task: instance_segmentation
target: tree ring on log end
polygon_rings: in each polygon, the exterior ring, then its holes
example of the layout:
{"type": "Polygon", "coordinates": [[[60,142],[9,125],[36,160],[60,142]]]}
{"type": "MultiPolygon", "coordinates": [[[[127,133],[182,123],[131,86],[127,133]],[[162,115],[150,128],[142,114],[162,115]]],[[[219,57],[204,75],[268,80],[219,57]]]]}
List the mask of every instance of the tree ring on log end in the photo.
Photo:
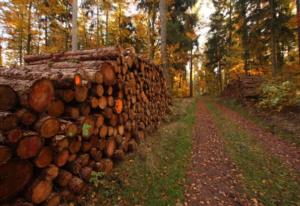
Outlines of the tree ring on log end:
{"type": "Polygon", "coordinates": [[[33,110],[34,110],[37,112],[42,112],[46,110],[54,97],[54,89],[53,85],[51,81],[46,79],[41,79],[37,81],[31,86],[31,89],[29,95],[29,104],[33,110]]]}

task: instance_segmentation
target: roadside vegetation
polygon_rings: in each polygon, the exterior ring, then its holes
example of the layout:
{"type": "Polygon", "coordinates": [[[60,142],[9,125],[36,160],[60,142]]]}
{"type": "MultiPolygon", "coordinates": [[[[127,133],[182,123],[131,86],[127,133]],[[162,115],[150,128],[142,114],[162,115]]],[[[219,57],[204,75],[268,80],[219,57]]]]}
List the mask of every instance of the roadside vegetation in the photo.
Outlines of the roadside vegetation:
{"type": "Polygon", "coordinates": [[[274,122],[266,120],[257,114],[255,110],[247,107],[245,110],[245,106],[241,105],[238,101],[234,100],[224,99],[219,98],[217,101],[235,111],[242,115],[244,117],[254,122],[260,126],[261,127],[275,134],[279,137],[297,145],[299,148],[300,146],[300,141],[299,137],[294,133],[296,132],[287,131],[286,129],[282,128],[278,125],[278,122],[274,122]]]}
{"type": "Polygon", "coordinates": [[[262,203],[265,205],[299,205],[300,201],[300,197],[299,193],[300,189],[300,177],[298,173],[287,167],[278,159],[265,151],[264,149],[254,137],[246,133],[236,124],[222,113],[211,101],[206,99],[205,102],[210,111],[225,142],[225,148],[231,158],[240,170],[244,185],[244,187],[248,193],[249,197],[255,197],[259,199],[257,201],[262,203]]]}

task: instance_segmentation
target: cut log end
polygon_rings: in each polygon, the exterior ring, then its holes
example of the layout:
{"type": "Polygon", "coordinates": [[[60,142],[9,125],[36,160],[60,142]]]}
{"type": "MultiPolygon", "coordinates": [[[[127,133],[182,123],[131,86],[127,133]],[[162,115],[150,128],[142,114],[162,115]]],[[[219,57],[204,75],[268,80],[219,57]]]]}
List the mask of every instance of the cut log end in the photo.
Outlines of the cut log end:
{"type": "Polygon", "coordinates": [[[22,139],[19,143],[17,149],[17,155],[22,159],[28,159],[36,156],[40,150],[42,146],[42,141],[40,137],[36,136],[32,136],[22,139]]]}
{"type": "Polygon", "coordinates": [[[103,77],[103,81],[106,86],[110,86],[114,84],[116,79],[116,75],[115,74],[113,65],[108,63],[105,63],[101,65],[101,70],[103,77]]]}
{"type": "Polygon", "coordinates": [[[46,79],[42,79],[37,81],[31,86],[31,87],[29,95],[29,104],[31,108],[37,112],[42,112],[46,110],[50,104],[54,97],[54,89],[53,85],[51,81],[46,79]]]}
{"type": "Polygon", "coordinates": [[[18,101],[18,97],[17,94],[10,86],[6,85],[0,85],[0,110],[6,111],[14,109],[16,106],[18,101]]]}

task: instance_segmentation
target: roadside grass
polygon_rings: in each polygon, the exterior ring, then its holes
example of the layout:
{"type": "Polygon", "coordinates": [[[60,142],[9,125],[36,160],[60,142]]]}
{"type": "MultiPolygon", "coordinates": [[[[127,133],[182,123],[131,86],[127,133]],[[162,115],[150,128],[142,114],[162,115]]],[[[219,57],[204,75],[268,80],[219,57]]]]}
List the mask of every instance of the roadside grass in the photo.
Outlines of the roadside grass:
{"type": "Polygon", "coordinates": [[[251,113],[242,106],[241,104],[234,100],[231,100],[217,99],[217,101],[235,111],[239,113],[244,117],[254,122],[260,126],[261,127],[276,134],[279,137],[297,145],[299,148],[300,146],[300,140],[296,135],[291,132],[287,131],[283,129],[273,125],[271,122],[264,120],[258,116],[252,113],[251,113]]]}
{"type": "Polygon", "coordinates": [[[190,157],[192,145],[192,137],[193,127],[195,120],[195,99],[176,99],[173,108],[172,114],[167,123],[164,123],[157,131],[147,136],[145,141],[139,145],[138,151],[127,156],[125,161],[118,164],[112,174],[99,180],[99,185],[97,190],[90,199],[88,205],[92,205],[91,201],[96,205],[126,205],[130,206],[137,205],[161,206],[168,205],[172,206],[184,201],[184,187],[186,171],[190,157]]]}
{"type": "Polygon", "coordinates": [[[286,205],[300,205],[300,175],[294,171],[284,166],[281,161],[265,151],[254,137],[246,133],[236,124],[222,113],[210,100],[204,100],[214,119],[224,140],[226,149],[232,160],[236,163],[242,174],[242,178],[245,188],[248,193],[249,197],[256,197],[262,203],[267,206],[286,205]]]}

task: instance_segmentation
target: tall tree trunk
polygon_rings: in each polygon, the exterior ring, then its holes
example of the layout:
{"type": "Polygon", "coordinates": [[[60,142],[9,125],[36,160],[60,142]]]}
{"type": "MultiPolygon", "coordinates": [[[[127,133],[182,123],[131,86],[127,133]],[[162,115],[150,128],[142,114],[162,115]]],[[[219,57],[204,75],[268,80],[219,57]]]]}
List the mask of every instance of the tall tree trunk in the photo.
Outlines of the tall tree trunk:
{"type": "Polygon", "coordinates": [[[249,48],[248,33],[248,29],[247,22],[248,24],[247,17],[247,11],[246,0],[244,0],[242,1],[241,10],[242,24],[242,43],[244,52],[243,56],[244,60],[244,70],[247,74],[248,73],[249,67],[248,63],[249,57],[249,48]]]}
{"type": "Polygon", "coordinates": [[[297,17],[298,29],[297,27],[298,33],[298,50],[299,54],[298,59],[299,57],[299,65],[300,63],[300,0],[296,0],[297,10],[297,17]]]}
{"type": "Polygon", "coordinates": [[[160,16],[161,34],[161,54],[162,64],[164,72],[164,74],[168,82],[169,90],[170,92],[171,90],[170,86],[171,84],[171,80],[169,76],[167,61],[167,26],[166,11],[167,13],[166,5],[166,1],[164,0],[160,0],[159,4],[160,16]]]}
{"type": "Polygon", "coordinates": [[[78,3],[77,0],[73,0],[72,7],[72,12],[73,10],[72,17],[72,51],[74,51],[78,50],[78,39],[77,22],[78,7],[78,3]]]}
{"type": "Polygon", "coordinates": [[[48,47],[49,46],[48,33],[48,23],[49,19],[46,15],[45,20],[44,30],[45,34],[45,46],[48,47]]]}
{"type": "Polygon", "coordinates": [[[154,2],[151,7],[151,9],[149,9],[148,18],[149,18],[148,20],[149,36],[149,59],[153,60],[154,59],[155,51],[155,33],[155,26],[156,14],[154,2]]]}
{"type": "Polygon", "coordinates": [[[96,23],[97,21],[97,26],[96,31],[97,29],[96,34],[96,46],[99,47],[100,45],[100,30],[99,32],[100,28],[100,24],[99,17],[100,19],[99,15],[100,11],[98,10],[100,10],[98,0],[97,2],[97,7],[96,5],[97,9],[96,16],[97,20],[96,23]]]}
{"type": "Polygon", "coordinates": [[[105,31],[106,29],[105,34],[105,42],[106,46],[110,43],[108,41],[109,35],[109,21],[108,23],[109,17],[109,12],[107,9],[106,12],[105,17],[106,15],[105,24],[105,31]]]}
{"type": "Polygon", "coordinates": [[[232,17],[233,9],[232,0],[229,0],[229,35],[228,39],[229,47],[233,46],[232,45],[232,34],[233,30],[232,25],[233,27],[232,17]]]}
{"type": "Polygon", "coordinates": [[[23,32],[21,29],[20,33],[19,42],[19,55],[18,53],[19,59],[19,64],[22,65],[23,63],[23,32]]]}
{"type": "Polygon", "coordinates": [[[1,43],[0,41],[0,66],[3,66],[2,51],[2,48],[1,43]]]}
{"type": "Polygon", "coordinates": [[[31,23],[32,7],[32,1],[30,1],[28,8],[28,15],[27,30],[27,39],[26,52],[27,54],[31,54],[31,44],[32,38],[31,27],[31,23]]]}
{"type": "Polygon", "coordinates": [[[274,0],[269,0],[270,5],[271,9],[272,18],[271,27],[271,47],[272,65],[272,73],[274,76],[278,73],[278,69],[277,52],[277,43],[276,30],[275,26],[276,27],[275,23],[276,15],[275,9],[274,0]]]}
{"type": "Polygon", "coordinates": [[[193,43],[192,45],[191,51],[190,62],[190,97],[193,97],[193,43]]]}

